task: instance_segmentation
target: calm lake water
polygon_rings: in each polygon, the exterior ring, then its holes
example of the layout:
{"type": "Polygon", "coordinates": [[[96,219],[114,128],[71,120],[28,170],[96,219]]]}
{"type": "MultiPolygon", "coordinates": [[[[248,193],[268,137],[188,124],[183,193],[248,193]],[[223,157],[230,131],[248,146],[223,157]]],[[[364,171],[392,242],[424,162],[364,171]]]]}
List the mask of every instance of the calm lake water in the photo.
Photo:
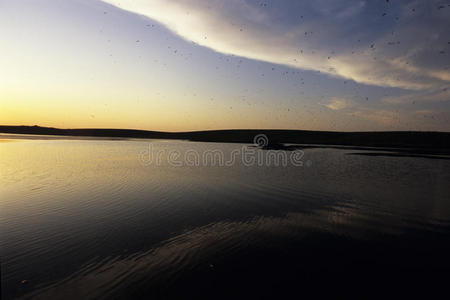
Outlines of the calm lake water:
{"type": "MultiPolygon", "coordinates": [[[[189,165],[181,158],[181,164],[175,165],[168,160],[170,151],[201,153],[216,149],[227,157],[245,145],[178,141],[61,139],[0,136],[0,205],[0,236],[2,298],[33,297],[45,299],[58,298],[137,298],[179,296],[186,298],[202,295],[211,298],[245,296],[302,295],[305,291],[343,295],[386,291],[390,288],[429,289],[424,280],[433,280],[432,292],[447,283],[450,267],[450,160],[419,158],[351,155],[365,151],[326,149],[305,149],[301,164],[283,166],[248,164],[239,159],[227,166],[208,164],[189,165]],[[161,153],[158,164],[142,158],[150,151],[161,153]]],[[[267,155],[267,151],[257,150],[258,155],[267,155]]]]}

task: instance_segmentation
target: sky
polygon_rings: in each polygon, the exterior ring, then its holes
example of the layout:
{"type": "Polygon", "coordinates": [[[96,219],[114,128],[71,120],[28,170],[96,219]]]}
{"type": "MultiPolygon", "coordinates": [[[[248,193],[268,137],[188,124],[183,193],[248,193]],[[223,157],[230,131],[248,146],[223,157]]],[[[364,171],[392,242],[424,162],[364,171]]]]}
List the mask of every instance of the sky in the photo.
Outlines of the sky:
{"type": "Polygon", "coordinates": [[[450,2],[439,0],[318,0],[312,1],[286,0],[0,0],[0,125],[36,125],[69,128],[129,128],[170,131],[246,128],[264,128],[349,131],[392,130],[450,131],[450,2]]]}

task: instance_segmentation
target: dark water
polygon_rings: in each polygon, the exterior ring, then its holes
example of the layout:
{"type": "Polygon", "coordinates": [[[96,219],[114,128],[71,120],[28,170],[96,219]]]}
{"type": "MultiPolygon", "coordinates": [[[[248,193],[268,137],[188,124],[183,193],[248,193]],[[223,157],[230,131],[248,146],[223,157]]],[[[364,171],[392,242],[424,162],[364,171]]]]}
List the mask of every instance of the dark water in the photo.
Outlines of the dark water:
{"type": "Polygon", "coordinates": [[[152,151],[163,150],[162,163],[142,164],[142,154],[149,146],[149,141],[129,140],[87,140],[16,139],[0,143],[0,215],[2,300],[20,297],[77,299],[94,298],[184,298],[293,297],[300,298],[305,295],[367,298],[374,295],[411,294],[422,292],[431,297],[447,287],[450,273],[450,161],[438,159],[350,155],[353,150],[305,149],[302,166],[246,165],[240,160],[229,166],[206,164],[173,166],[164,159],[169,150],[204,152],[213,149],[220,150],[226,156],[243,145],[162,141],[151,141],[152,151]]]}

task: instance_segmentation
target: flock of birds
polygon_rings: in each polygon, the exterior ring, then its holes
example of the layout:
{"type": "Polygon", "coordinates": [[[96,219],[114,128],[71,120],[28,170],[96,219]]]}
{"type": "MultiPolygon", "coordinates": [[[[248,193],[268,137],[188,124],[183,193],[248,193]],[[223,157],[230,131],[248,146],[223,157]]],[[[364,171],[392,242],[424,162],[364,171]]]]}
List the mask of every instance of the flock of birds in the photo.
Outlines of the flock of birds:
{"type": "MultiPolygon", "coordinates": [[[[274,72],[279,72],[280,77],[292,81],[294,87],[303,87],[307,81],[299,70],[286,70],[286,67],[272,67],[267,71],[274,72]]],[[[263,100],[258,100],[258,103],[252,102],[249,98],[255,98],[255,93],[263,93],[264,87],[253,91],[253,96],[249,89],[245,89],[240,97],[241,102],[249,107],[253,105],[263,104],[263,100]]],[[[231,63],[238,69],[244,64],[244,60],[234,55],[223,56],[218,57],[222,62],[231,63]]],[[[360,86],[352,80],[344,79],[342,81],[344,85],[352,82],[352,88],[355,93],[356,97],[362,100],[369,101],[369,97],[359,94],[360,86]]],[[[193,56],[192,52],[185,53],[181,50],[174,48],[171,46],[167,46],[168,51],[181,58],[188,60],[193,56]]],[[[271,116],[276,119],[282,119],[287,117],[286,113],[292,112],[290,107],[286,107],[281,110],[285,112],[285,114],[271,116]]],[[[385,42],[389,46],[397,46],[401,44],[400,38],[395,40],[385,42]]],[[[310,37],[314,35],[314,31],[304,31],[304,38],[310,37]]],[[[376,51],[376,43],[369,43],[368,50],[376,51]]],[[[263,8],[271,7],[269,2],[262,2],[258,5],[263,8]]],[[[327,60],[332,60],[336,51],[331,51],[326,57],[327,60]]],[[[154,63],[161,63],[164,68],[168,66],[167,62],[160,61],[155,58],[154,63]]],[[[217,97],[207,97],[212,104],[216,106],[216,101],[217,97]]],[[[446,5],[439,5],[436,9],[441,10],[450,7],[450,4],[446,5]]],[[[145,27],[152,29],[157,28],[156,24],[146,24],[145,27]]],[[[305,104],[303,108],[311,115],[315,113],[313,109],[308,110],[305,104]]],[[[299,49],[299,55],[305,54],[307,50],[303,49],[299,49]]],[[[442,55],[446,54],[446,50],[438,50],[438,54],[442,55]]],[[[381,14],[381,17],[386,17],[390,14],[386,11],[381,14]]],[[[246,29],[242,26],[237,26],[240,33],[246,29]]],[[[140,44],[144,41],[137,39],[134,43],[140,44]]],[[[260,73],[260,77],[265,77],[266,73],[264,71],[260,73]]],[[[299,90],[300,96],[305,94],[304,90],[299,90]]],[[[416,8],[411,8],[411,13],[416,13],[416,8]]],[[[399,16],[393,16],[396,21],[400,20],[399,16]]],[[[358,44],[362,43],[361,39],[357,39],[356,42],[358,44]]],[[[220,66],[216,64],[215,69],[220,70],[220,66]]],[[[362,52],[367,50],[357,46],[362,52]]],[[[192,93],[191,96],[196,97],[198,93],[192,93]]],[[[395,36],[395,32],[393,30],[390,35],[395,36]]],[[[233,104],[228,108],[233,111],[233,104]]],[[[316,51],[310,50],[312,54],[316,54],[316,51]]],[[[358,52],[354,50],[350,53],[355,54],[358,52]]],[[[305,19],[302,14],[299,19],[305,19]]],[[[198,45],[193,40],[191,44],[198,45]]],[[[429,118],[429,115],[424,115],[424,118],[429,118]]],[[[447,87],[442,90],[447,92],[447,87]]],[[[92,113],[91,118],[96,118],[92,113]]],[[[105,10],[103,14],[109,14],[105,10]]],[[[295,101],[295,99],[291,99],[291,103],[295,101]]],[[[415,101],[411,101],[411,104],[415,104],[415,101]]],[[[374,55],[373,60],[378,58],[374,55]]],[[[448,66],[443,67],[448,70],[448,66]]],[[[309,84],[314,84],[314,82],[309,82],[309,84]]],[[[391,1],[386,0],[387,4],[391,1]]],[[[205,34],[204,39],[208,38],[205,34]]],[[[108,42],[112,42],[109,38],[108,42]]],[[[190,93],[185,93],[186,96],[190,93]]],[[[265,119],[269,118],[266,115],[265,119]]],[[[447,43],[450,45],[450,41],[447,43]]],[[[297,60],[294,58],[294,62],[297,60]]],[[[384,96],[389,96],[385,94],[384,96]]]]}

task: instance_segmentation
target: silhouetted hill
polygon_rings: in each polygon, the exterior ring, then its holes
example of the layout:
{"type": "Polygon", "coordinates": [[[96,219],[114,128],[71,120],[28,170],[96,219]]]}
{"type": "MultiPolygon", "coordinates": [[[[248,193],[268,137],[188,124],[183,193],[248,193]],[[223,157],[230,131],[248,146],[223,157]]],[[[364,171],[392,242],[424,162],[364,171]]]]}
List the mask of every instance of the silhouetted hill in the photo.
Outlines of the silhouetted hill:
{"type": "Polygon", "coordinates": [[[185,132],[165,132],[125,129],[63,129],[35,126],[0,126],[0,132],[4,133],[50,135],[63,136],[103,137],[120,138],[172,139],[181,139],[194,141],[217,142],[253,143],[254,137],[259,134],[265,134],[271,145],[292,144],[333,145],[371,147],[408,148],[412,148],[428,152],[441,153],[450,153],[450,133],[446,132],[416,132],[410,131],[376,132],[342,132],[320,131],[292,130],[259,130],[255,129],[231,130],[220,130],[185,132]]]}

